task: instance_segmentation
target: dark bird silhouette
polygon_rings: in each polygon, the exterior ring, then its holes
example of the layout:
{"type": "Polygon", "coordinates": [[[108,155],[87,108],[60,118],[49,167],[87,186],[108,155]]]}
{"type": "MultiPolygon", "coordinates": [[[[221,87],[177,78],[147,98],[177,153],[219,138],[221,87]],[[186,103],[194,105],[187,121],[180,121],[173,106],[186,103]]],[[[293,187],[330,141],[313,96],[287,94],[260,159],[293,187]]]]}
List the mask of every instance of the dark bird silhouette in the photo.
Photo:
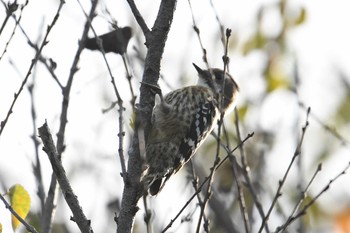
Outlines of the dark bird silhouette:
{"type": "MultiPolygon", "coordinates": [[[[129,27],[125,27],[123,28],[118,28],[108,33],[98,36],[102,41],[102,46],[106,54],[107,53],[111,52],[116,53],[122,55],[126,52],[127,46],[130,39],[132,35],[132,29],[129,27]]],[[[86,41],[85,48],[92,50],[100,50],[100,49],[97,43],[96,37],[92,37],[94,38],[88,38],[86,41]]]]}

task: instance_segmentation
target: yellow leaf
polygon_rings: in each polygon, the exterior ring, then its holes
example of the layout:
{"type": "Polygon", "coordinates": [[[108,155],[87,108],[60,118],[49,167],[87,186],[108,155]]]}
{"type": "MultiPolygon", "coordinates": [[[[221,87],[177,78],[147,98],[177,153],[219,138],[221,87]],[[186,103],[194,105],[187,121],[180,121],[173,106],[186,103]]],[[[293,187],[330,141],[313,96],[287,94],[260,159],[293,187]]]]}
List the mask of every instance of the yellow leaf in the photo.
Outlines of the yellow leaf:
{"type": "Polygon", "coordinates": [[[246,104],[242,105],[241,105],[237,108],[238,112],[238,115],[239,119],[242,119],[240,120],[244,119],[248,110],[248,105],[246,104]]]}
{"type": "Polygon", "coordinates": [[[267,83],[267,92],[270,93],[278,89],[283,88],[281,89],[289,88],[291,84],[288,78],[283,69],[281,64],[278,59],[279,59],[279,55],[275,57],[271,58],[270,62],[267,68],[265,75],[267,83]]]}
{"type": "Polygon", "coordinates": [[[2,233],[2,224],[0,222],[0,233],[2,233]]]}
{"type": "Polygon", "coordinates": [[[301,8],[300,11],[299,15],[295,22],[295,25],[299,25],[305,22],[307,15],[306,10],[305,8],[301,8]]]}
{"type": "Polygon", "coordinates": [[[350,116],[350,90],[348,90],[348,91],[342,100],[342,101],[339,106],[338,109],[336,117],[337,123],[338,125],[342,125],[348,123],[348,120],[350,116]]]}
{"type": "Polygon", "coordinates": [[[243,44],[243,49],[242,47],[241,52],[244,54],[242,55],[246,55],[250,52],[256,49],[260,49],[264,47],[265,46],[267,42],[267,38],[260,32],[257,32],[247,41],[243,44]]]}
{"type": "MultiPolygon", "coordinates": [[[[29,211],[30,207],[30,201],[31,203],[30,197],[28,193],[25,189],[24,187],[19,184],[15,184],[9,189],[9,193],[10,201],[12,207],[19,216],[23,219],[25,219],[29,211]]],[[[19,220],[14,216],[12,214],[12,225],[14,232],[20,224],[19,220]]]]}

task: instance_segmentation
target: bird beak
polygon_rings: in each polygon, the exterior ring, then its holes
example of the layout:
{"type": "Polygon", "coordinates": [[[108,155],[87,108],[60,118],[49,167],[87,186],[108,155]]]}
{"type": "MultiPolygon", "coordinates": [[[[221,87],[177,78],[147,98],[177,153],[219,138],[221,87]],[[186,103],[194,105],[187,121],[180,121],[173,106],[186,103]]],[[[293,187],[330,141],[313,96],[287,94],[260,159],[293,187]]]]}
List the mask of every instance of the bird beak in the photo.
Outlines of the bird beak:
{"type": "Polygon", "coordinates": [[[197,70],[198,74],[202,74],[205,72],[203,70],[194,63],[192,63],[196,70],[197,70]]]}

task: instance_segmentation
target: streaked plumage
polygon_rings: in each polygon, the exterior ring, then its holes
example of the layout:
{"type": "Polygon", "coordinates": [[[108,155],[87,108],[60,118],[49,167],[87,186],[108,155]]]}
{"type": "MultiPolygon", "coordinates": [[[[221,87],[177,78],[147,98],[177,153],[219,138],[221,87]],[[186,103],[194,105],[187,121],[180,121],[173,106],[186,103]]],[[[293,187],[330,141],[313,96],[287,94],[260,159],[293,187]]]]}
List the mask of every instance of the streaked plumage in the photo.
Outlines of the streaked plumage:
{"type": "Polygon", "coordinates": [[[150,194],[155,195],[162,189],[166,181],[182,167],[195,153],[199,147],[217,124],[220,115],[219,98],[225,92],[222,108],[226,114],[233,109],[238,91],[238,86],[230,75],[227,72],[225,76],[224,90],[222,91],[222,85],[224,75],[223,71],[218,69],[202,70],[194,64],[199,76],[198,85],[185,87],[171,92],[165,95],[161,103],[155,106],[152,116],[152,127],[146,147],[146,163],[147,169],[143,178],[145,189],[149,189],[150,194]]]}

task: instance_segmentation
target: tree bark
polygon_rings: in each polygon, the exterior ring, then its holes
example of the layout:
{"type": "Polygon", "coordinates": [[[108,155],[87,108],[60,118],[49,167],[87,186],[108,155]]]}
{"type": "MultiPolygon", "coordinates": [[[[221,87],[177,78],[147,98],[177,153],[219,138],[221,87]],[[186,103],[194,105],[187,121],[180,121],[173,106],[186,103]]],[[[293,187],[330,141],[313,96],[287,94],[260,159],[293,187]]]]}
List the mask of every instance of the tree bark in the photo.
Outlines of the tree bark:
{"type": "MultiPolygon", "coordinates": [[[[117,218],[117,233],[131,233],[135,216],[138,210],[137,204],[144,191],[140,179],[142,167],[142,160],[140,155],[139,138],[138,132],[145,132],[141,137],[145,137],[147,142],[147,137],[151,124],[151,115],[154,104],[154,94],[147,85],[141,85],[140,90],[140,101],[138,106],[139,110],[136,117],[135,131],[129,151],[128,168],[124,184],[124,188],[119,216],[117,218]]],[[[169,33],[176,5],[177,0],[162,0],[160,6],[157,17],[153,26],[152,30],[148,30],[145,23],[137,9],[135,4],[132,0],[128,0],[130,6],[136,19],[143,31],[146,39],[146,45],[148,49],[146,57],[142,82],[154,85],[158,83],[160,68],[160,64],[168,33],[169,33]]]]}

